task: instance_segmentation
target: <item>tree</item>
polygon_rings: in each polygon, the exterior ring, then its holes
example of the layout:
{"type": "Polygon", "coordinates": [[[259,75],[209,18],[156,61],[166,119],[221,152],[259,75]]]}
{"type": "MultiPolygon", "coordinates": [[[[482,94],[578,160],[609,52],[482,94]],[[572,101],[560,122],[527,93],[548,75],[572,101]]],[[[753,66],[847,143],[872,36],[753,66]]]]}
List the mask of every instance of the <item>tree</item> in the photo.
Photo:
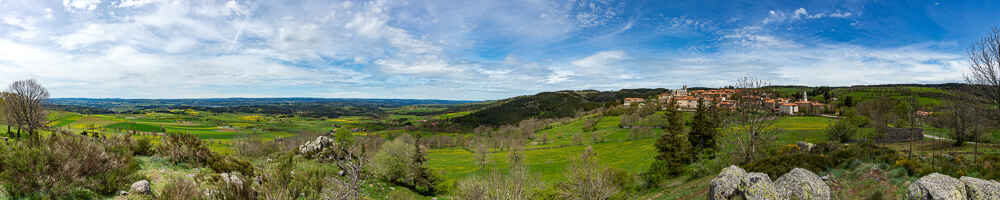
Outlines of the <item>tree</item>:
{"type": "Polygon", "coordinates": [[[383,145],[381,150],[374,156],[373,163],[372,173],[378,177],[397,184],[408,187],[419,193],[426,195],[431,195],[436,191],[433,187],[437,181],[436,177],[430,175],[424,165],[423,150],[417,145],[418,141],[407,135],[403,135],[383,145]]]}
{"type": "Polygon", "coordinates": [[[844,119],[842,120],[838,120],[831,125],[827,127],[826,132],[829,137],[830,137],[830,141],[836,141],[842,143],[846,143],[850,141],[852,136],[857,132],[858,127],[851,122],[851,120],[844,119]]]}
{"type": "Polygon", "coordinates": [[[353,143],[353,136],[351,132],[352,131],[345,127],[341,127],[334,130],[335,134],[335,140],[339,143],[344,144],[348,144],[353,143]]]}
{"type": "Polygon", "coordinates": [[[970,64],[969,68],[970,74],[966,74],[966,82],[980,91],[989,101],[994,106],[1000,106],[1000,27],[994,27],[989,33],[978,41],[976,41],[968,51],[970,64]]]}
{"type": "Polygon", "coordinates": [[[9,114],[8,117],[12,117],[19,129],[26,128],[30,136],[37,138],[36,130],[45,127],[46,114],[42,105],[45,100],[49,98],[48,91],[34,80],[33,79],[16,81],[10,85],[6,91],[9,95],[4,95],[5,109],[9,114]]]}
{"type": "Polygon", "coordinates": [[[596,126],[599,121],[600,117],[593,117],[584,120],[583,123],[582,131],[587,132],[592,132],[596,130],[597,128],[597,126],[596,126]]]}
{"type": "Polygon", "coordinates": [[[684,133],[684,120],[682,111],[677,111],[675,102],[671,101],[668,105],[668,118],[671,125],[665,128],[665,133],[656,141],[655,146],[658,153],[650,167],[649,171],[643,173],[642,176],[648,184],[648,186],[656,186],[666,179],[680,174],[685,171],[685,166],[691,163],[693,159],[692,155],[691,144],[686,133],[684,133]]]}
{"type": "Polygon", "coordinates": [[[566,176],[568,180],[564,183],[559,185],[560,199],[587,200],[601,200],[608,199],[620,191],[619,186],[616,185],[612,179],[599,164],[597,159],[597,155],[592,148],[588,146],[582,154],[570,165],[566,171],[566,176]]]}
{"type": "Polygon", "coordinates": [[[735,85],[740,91],[734,96],[735,104],[735,109],[733,113],[733,119],[736,124],[733,128],[739,136],[737,140],[738,154],[735,158],[739,159],[743,162],[751,162],[761,154],[763,149],[767,148],[771,136],[778,131],[771,128],[776,118],[776,114],[766,101],[776,93],[766,88],[770,84],[766,81],[750,77],[744,77],[736,81],[735,85]]]}
{"type": "Polygon", "coordinates": [[[716,136],[718,135],[717,124],[715,117],[713,106],[705,103],[704,101],[699,101],[697,109],[693,120],[692,129],[690,133],[690,140],[693,147],[693,151],[694,155],[697,155],[705,153],[711,154],[716,147],[716,136]]]}

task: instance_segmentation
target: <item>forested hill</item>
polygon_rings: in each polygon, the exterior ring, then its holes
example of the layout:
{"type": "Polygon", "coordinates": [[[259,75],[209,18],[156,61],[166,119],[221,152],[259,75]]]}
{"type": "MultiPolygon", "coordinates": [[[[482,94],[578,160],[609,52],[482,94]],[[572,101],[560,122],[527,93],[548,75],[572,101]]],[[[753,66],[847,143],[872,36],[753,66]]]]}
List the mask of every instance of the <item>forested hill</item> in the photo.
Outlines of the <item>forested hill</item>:
{"type": "Polygon", "coordinates": [[[666,89],[625,89],[617,91],[600,91],[592,90],[545,92],[533,95],[515,97],[498,101],[468,115],[452,119],[456,123],[466,128],[482,125],[496,126],[516,123],[522,120],[532,118],[544,119],[553,118],[572,117],[579,111],[586,111],[612,104],[621,103],[622,99],[630,97],[648,98],[669,91],[666,89]]]}

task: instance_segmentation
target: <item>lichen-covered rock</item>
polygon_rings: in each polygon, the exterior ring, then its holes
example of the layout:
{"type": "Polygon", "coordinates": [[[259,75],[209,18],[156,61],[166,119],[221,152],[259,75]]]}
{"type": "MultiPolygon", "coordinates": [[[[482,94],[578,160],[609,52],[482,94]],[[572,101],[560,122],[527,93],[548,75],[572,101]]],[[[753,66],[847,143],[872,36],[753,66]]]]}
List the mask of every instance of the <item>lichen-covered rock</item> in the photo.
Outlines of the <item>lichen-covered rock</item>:
{"type": "Polygon", "coordinates": [[[142,180],[131,184],[129,194],[136,194],[147,195],[151,194],[150,183],[150,182],[146,180],[142,180]]]}
{"type": "Polygon", "coordinates": [[[914,200],[965,200],[967,194],[965,185],[957,179],[944,175],[936,173],[931,174],[923,177],[915,182],[910,184],[908,188],[909,192],[909,199],[914,200]]]}
{"type": "Polygon", "coordinates": [[[967,194],[967,199],[978,200],[1000,200],[1000,182],[989,180],[989,181],[976,178],[962,176],[960,180],[965,186],[967,194]]]}
{"type": "Polygon", "coordinates": [[[743,177],[741,186],[740,188],[746,200],[774,200],[785,199],[781,194],[776,186],[772,182],[767,174],[761,173],[749,173],[743,177]]]}
{"type": "Polygon", "coordinates": [[[727,200],[739,195],[739,188],[743,179],[746,175],[745,169],[735,166],[731,166],[722,170],[718,176],[710,181],[709,199],[714,200],[727,200]]]}
{"type": "Polygon", "coordinates": [[[328,137],[322,136],[318,136],[314,141],[308,141],[304,144],[299,147],[299,153],[305,155],[309,156],[319,152],[328,147],[335,145],[335,140],[328,137]]]}
{"type": "Polygon", "coordinates": [[[819,176],[808,170],[799,168],[795,168],[778,178],[774,183],[787,199],[799,199],[822,200],[827,200],[831,199],[831,189],[819,176]]]}
{"type": "Polygon", "coordinates": [[[220,176],[221,180],[226,183],[232,185],[243,185],[243,180],[239,174],[237,173],[221,173],[220,176]]]}

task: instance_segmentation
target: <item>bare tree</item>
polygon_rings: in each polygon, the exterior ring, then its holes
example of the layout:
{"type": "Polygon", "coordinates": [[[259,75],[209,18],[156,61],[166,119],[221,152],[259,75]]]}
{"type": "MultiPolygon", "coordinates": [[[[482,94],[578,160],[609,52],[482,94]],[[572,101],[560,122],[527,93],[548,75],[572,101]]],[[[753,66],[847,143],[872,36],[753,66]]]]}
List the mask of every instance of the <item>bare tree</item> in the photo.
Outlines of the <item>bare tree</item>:
{"type": "Polygon", "coordinates": [[[560,197],[563,199],[586,200],[603,200],[608,199],[619,192],[619,188],[607,175],[599,164],[596,154],[592,148],[588,146],[578,159],[576,159],[572,165],[568,167],[566,176],[569,180],[565,183],[560,185],[560,197]]]}
{"type": "Polygon", "coordinates": [[[9,86],[7,90],[8,95],[3,95],[6,108],[5,110],[9,113],[8,117],[12,117],[18,127],[20,133],[20,128],[27,128],[28,134],[33,137],[37,136],[36,131],[45,126],[46,115],[42,104],[45,99],[49,98],[48,91],[34,80],[24,80],[16,81],[9,86]]]}
{"type": "Polygon", "coordinates": [[[970,63],[970,74],[966,74],[966,82],[975,87],[987,97],[994,106],[1000,106],[1000,27],[994,27],[991,32],[973,44],[973,46],[968,50],[968,54],[970,63]]]}
{"type": "Polygon", "coordinates": [[[735,97],[735,109],[733,115],[735,124],[734,130],[741,135],[737,141],[739,149],[737,158],[741,158],[745,162],[753,161],[759,153],[764,153],[760,150],[767,148],[769,142],[768,137],[772,136],[776,131],[772,126],[777,118],[772,106],[771,108],[765,101],[771,98],[775,93],[765,87],[770,85],[767,81],[761,80],[751,77],[745,77],[736,81],[734,86],[739,90],[735,97]]]}

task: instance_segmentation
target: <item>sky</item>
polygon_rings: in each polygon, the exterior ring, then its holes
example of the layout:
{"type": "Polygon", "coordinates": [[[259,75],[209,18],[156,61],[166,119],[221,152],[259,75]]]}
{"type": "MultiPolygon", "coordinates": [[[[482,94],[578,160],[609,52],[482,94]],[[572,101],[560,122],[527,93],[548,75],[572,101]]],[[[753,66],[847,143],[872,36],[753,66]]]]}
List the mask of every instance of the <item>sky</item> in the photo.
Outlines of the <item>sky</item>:
{"type": "Polygon", "coordinates": [[[1000,1],[796,1],[734,0],[720,1],[506,0],[351,1],[143,0],[0,0],[0,85],[23,79],[35,79],[47,87],[53,97],[127,98],[299,97],[488,100],[560,90],[643,88],[724,87],[741,77],[751,76],[778,85],[841,86],[868,84],[961,82],[968,66],[966,50],[1000,21],[1000,1]]]}

